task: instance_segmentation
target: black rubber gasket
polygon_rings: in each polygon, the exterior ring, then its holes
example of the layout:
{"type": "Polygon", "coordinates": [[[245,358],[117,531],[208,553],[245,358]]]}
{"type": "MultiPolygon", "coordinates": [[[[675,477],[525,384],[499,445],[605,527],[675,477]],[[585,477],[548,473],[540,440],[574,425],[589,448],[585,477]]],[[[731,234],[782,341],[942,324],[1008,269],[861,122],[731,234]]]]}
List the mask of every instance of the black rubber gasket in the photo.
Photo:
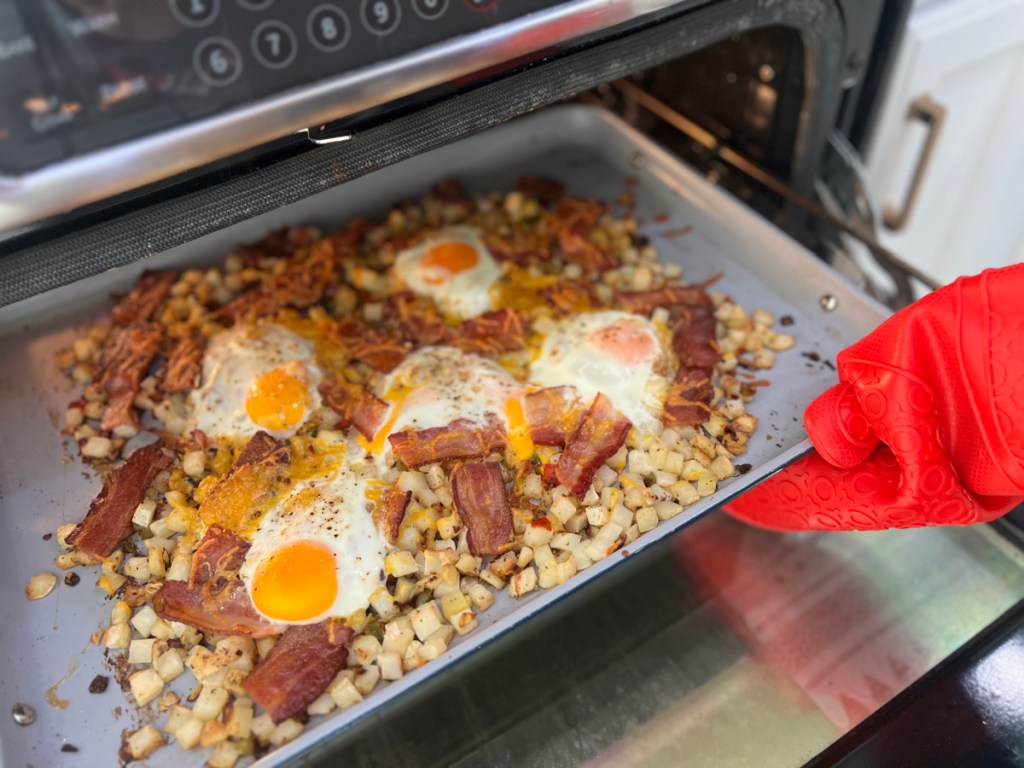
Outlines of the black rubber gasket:
{"type": "Polygon", "coordinates": [[[832,0],[805,0],[782,4],[765,4],[752,0],[728,0],[710,5],[686,4],[645,22],[647,26],[607,31],[602,38],[527,64],[464,92],[375,125],[359,127],[350,141],[318,147],[240,176],[176,196],[153,205],[11,253],[0,259],[0,307],[138,260],[304,198],[599,85],[689,53],[724,38],[754,28],[778,24],[800,29],[808,52],[806,112],[812,116],[794,162],[794,185],[806,185],[821,154],[825,135],[834,120],[839,98],[844,34],[841,17],[832,0]]]}

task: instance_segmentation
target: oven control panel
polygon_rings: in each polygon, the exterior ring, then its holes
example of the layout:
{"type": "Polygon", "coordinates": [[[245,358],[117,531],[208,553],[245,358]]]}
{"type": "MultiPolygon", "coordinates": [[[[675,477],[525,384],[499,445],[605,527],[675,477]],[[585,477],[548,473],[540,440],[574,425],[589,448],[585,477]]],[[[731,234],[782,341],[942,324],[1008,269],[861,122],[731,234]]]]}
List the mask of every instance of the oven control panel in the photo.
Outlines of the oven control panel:
{"type": "Polygon", "coordinates": [[[0,0],[0,176],[19,176],[48,165],[214,116],[226,110],[305,88],[370,67],[380,67],[430,48],[569,2],[565,0],[0,0]]]}

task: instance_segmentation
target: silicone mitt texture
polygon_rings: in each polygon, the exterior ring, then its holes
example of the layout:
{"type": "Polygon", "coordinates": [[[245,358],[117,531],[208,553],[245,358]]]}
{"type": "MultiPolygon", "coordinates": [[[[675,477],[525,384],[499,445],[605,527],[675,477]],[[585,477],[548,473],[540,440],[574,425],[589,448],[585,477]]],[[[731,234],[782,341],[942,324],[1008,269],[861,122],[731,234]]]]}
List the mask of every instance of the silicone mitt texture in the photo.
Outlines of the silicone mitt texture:
{"type": "Polygon", "coordinates": [[[996,518],[1024,500],[1024,264],[960,279],[893,315],[865,338],[841,352],[837,360],[839,383],[814,401],[805,412],[804,423],[816,450],[732,502],[727,508],[731,515],[760,526],[780,530],[861,530],[984,522],[996,518]]]}

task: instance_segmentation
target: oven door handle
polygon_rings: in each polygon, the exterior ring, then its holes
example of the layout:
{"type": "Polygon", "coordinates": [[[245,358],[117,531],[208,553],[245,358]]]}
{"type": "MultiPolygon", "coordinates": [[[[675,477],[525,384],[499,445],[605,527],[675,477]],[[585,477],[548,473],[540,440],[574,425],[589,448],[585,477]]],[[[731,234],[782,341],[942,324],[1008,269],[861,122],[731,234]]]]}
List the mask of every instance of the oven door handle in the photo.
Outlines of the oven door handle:
{"type": "Polygon", "coordinates": [[[933,99],[929,94],[925,93],[916,98],[910,105],[906,117],[907,121],[918,120],[925,124],[927,134],[921,150],[902,205],[898,208],[888,204],[883,208],[882,222],[886,228],[894,232],[902,230],[906,226],[920,193],[924,178],[931,163],[947,114],[946,108],[933,99]]]}

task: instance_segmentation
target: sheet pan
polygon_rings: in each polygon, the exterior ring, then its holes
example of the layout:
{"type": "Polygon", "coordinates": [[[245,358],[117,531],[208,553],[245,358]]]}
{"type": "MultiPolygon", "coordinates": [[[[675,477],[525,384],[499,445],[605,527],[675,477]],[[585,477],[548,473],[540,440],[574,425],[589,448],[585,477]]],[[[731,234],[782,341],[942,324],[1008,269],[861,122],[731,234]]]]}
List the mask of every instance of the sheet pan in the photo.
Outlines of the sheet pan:
{"type": "MultiPolygon", "coordinates": [[[[113,681],[105,694],[88,694],[88,684],[96,674],[109,674],[102,649],[89,644],[89,633],[106,626],[112,604],[92,585],[98,575],[81,568],[82,582],[73,589],[60,582],[53,594],[37,602],[26,601],[22,589],[32,574],[55,569],[56,544],[42,539],[60,524],[80,519],[100,485],[61,440],[58,427],[74,390],[57,375],[53,355],[76,336],[76,328],[109,310],[111,294],[126,291],[144,268],[217,263],[237,243],[253,241],[283,224],[313,223],[334,230],[355,214],[385,212],[390,204],[419,194],[440,178],[456,175],[471,191],[508,190],[520,175],[541,175],[563,180],[569,193],[614,201],[629,192],[642,228],[664,260],[680,263],[689,282],[725,273],[716,288],[734,296],[748,311],[760,307],[791,319],[797,346],[781,355],[750,410],[761,420],[744,461],[753,464],[753,471],[722,483],[718,492],[628,546],[629,558],[705,514],[810,449],[800,418],[805,404],[835,380],[829,364],[837,352],[875,327],[887,312],[773,226],[613,116],[585,106],[563,106],[532,115],[393,166],[131,266],[0,309],[0,524],[0,609],[5,620],[0,624],[0,766],[113,764],[123,731],[154,719],[153,714],[137,713],[113,681]],[[18,701],[31,705],[38,714],[35,724],[20,728],[9,713],[18,701]],[[835,297],[834,311],[823,310],[823,296],[835,297]],[[78,752],[61,752],[63,744],[73,745],[78,752]]],[[[455,642],[445,655],[396,682],[379,686],[363,703],[310,723],[301,737],[257,762],[270,767],[297,757],[336,732],[543,611],[557,617],[558,601],[626,560],[619,552],[555,589],[535,592],[516,602],[502,594],[494,607],[480,616],[480,629],[455,642]]],[[[184,754],[174,746],[158,751],[145,762],[151,766],[201,766],[206,755],[199,749],[184,754]]]]}

